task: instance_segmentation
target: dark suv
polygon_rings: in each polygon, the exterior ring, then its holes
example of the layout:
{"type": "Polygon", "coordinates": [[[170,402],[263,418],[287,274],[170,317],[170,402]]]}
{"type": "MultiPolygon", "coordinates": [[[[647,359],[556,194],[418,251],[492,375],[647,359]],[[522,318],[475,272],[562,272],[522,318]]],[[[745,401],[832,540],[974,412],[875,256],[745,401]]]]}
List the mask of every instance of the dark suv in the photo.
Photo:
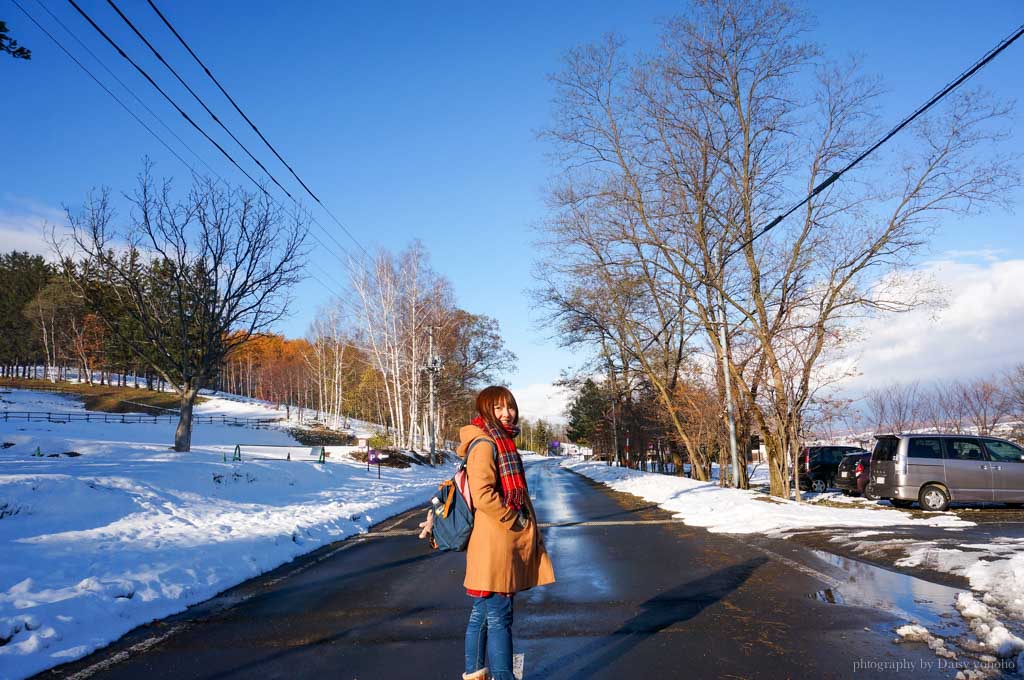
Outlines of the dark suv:
{"type": "Polygon", "coordinates": [[[838,466],[846,455],[856,453],[863,454],[868,452],[858,447],[846,446],[808,446],[801,450],[799,460],[799,480],[801,489],[814,491],[820,493],[834,486],[837,475],[838,466]]]}
{"type": "Polygon", "coordinates": [[[854,452],[844,456],[838,466],[835,481],[836,486],[846,495],[863,495],[870,479],[870,462],[871,454],[866,452],[854,452]]]}

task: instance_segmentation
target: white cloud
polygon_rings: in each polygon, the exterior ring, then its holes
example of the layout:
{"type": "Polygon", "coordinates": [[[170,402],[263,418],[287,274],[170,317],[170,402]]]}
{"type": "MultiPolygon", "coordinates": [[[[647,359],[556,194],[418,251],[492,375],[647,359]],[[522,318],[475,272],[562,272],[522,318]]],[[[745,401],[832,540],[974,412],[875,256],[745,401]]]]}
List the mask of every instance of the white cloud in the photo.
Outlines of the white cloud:
{"type": "Polygon", "coordinates": [[[948,250],[942,253],[942,260],[958,260],[979,259],[990,262],[995,262],[1001,260],[1008,252],[1004,249],[982,248],[983,249],[953,250],[948,250]]]}
{"type": "Polygon", "coordinates": [[[13,250],[26,251],[48,257],[52,257],[52,250],[47,239],[47,232],[50,227],[57,226],[60,231],[65,223],[64,212],[27,200],[8,196],[3,197],[3,203],[0,207],[0,251],[7,252],[13,250]]]}
{"type": "Polygon", "coordinates": [[[566,421],[565,412],[570,396],[569,391],[564,388],[550,384],[541,383],[524,386],[510,386],[519,407],[521,418],[532,420],[542,419],[550,423],[562,423],[566,421]]]}
{"type": "Polygon", "coordinates": [[[858,391],[893,381],[921,381],[991,375],[1024,361],[1024,259],[994,260],[985,257],[983,262],[966,262],[961,259],[946,259],[929,263],[924,268],[945,290],[946,305],[942,310],[921,309],[905,314],[892,314],[873,319],[862,327],[864,340],[856,347],[856,364],[861,374],[844,384],[845,388],[858,391]]]}

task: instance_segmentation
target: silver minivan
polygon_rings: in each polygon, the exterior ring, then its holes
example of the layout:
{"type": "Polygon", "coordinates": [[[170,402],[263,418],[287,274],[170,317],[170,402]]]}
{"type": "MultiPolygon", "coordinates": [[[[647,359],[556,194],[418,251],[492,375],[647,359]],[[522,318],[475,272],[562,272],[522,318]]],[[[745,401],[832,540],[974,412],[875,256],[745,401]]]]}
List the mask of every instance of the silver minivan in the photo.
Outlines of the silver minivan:
{"type": "Polygon", "coordinates": [[[924,510],[945,511],[951,501],[960,502],[994,501],[1015,505],[1024,504],[1024,449],[1008,441],[994,437],[952,434],[894,434],[877,436],[871,459],[868,493],[891,502],[896,507],[908,507],[916,500],[924,510]]]}

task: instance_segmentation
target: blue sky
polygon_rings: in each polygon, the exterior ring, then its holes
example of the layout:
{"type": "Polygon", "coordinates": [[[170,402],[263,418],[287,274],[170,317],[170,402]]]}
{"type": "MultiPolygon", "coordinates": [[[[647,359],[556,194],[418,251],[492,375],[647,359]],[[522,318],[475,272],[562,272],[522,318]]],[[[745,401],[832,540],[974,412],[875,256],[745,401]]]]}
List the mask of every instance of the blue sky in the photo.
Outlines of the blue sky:
{"type": "MultiPolygon", "coordinates": [[[[538,414],[551,415],[558,407],[547,386],[577,358],[558,348],[538,326],[524,290],[531,286],[532,228],[545,217],[544,188],[551,171],[546,145],[535,134],[550,122],[552,89],[547,80],[568,48],[615,30],[639,50],[655,46],[659,20],[683,6],[673,2],[487,3],[353,2],[208,2],[159,0],[160,7],[289,162],[366,247],[398,250],[417,237],[431,253],[433,266],[452,280],[461,307],[498,317],[509,346],[519,357],[518,371],[507,376],[538,414]],[[495,269],[512,273],[511,283],[495,285],[495,269]]],[[[39,32],[9,0],[0,0],[0,14],[16,39],[33,50],[32,62],[0,61],[0,85],[7,101],[0,111],[4,156],[0,177],[0,235],[9,247],[29,247],[40,219],[58,220],[61,204],[78,204],[92,186],[130,188],[144,154],[152,157],[159,175],[187,176],[182,166],[39,32]]],[[[959,2],[904,2],[820,3],[813,37],[830,56],[861,55],[866,71],[884,76],[886,127],[910,111],[1024,20],[1024,4],[1007,0],[966,5],[959,2]]],[[[932,241],[930,259],[976,267],[982,280],[994,264],[1024,260],[1024,234],[1018,216],[999,212],[945,224],[932,241]]],[[[204,141],[61,0],[41,0],[218,172],[238,184],[246,180],[204,141]]],[[[120,6],[239,135],[246,128],[142,0],[121,0],[120,6]]],[[[212,133],[216,128],[101,0],[80,3],[212,133]]],[[[1016,44],[975,79],[976,83],[1012,99],[1024,96],[1024,44],[1016,44]]],[[[300,286],[293,316],[280,330],[292,336],[303,334],[326,293],[316,281],[300,286]]],[[[106,82],[110,77],[32,0],[18,0],[106,82]]],[[[340,262],[320,250],[314,256],[318,267],[342,275],[340,262]]],[[[250,133],[243,137],[266,164],[273,158],[250,133]]],[[[324,213],[316,214],[344,246],[353,246],[324,213]]],[[[291,179],[283,167],[273,165],[278,180],[291,179]]],[[[1024,149],[1024,133],[1016,132],[1012,145],[1024,149]]]]}

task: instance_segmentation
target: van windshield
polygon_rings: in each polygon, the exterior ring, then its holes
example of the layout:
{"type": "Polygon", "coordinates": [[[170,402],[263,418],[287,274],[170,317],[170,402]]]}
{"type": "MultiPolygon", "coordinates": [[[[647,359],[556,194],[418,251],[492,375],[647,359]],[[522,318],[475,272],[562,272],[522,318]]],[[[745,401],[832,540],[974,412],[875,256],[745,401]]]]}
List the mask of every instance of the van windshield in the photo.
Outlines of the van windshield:
{"type": "Polygon", "coordinates": [[[877,438],[872,455],[872,461],[891,461],[895,460],[897,452],[899,440],[894,437],[877,438]]]}

